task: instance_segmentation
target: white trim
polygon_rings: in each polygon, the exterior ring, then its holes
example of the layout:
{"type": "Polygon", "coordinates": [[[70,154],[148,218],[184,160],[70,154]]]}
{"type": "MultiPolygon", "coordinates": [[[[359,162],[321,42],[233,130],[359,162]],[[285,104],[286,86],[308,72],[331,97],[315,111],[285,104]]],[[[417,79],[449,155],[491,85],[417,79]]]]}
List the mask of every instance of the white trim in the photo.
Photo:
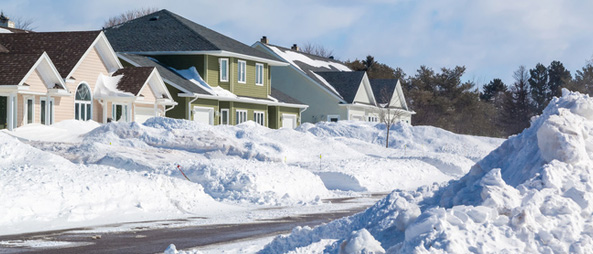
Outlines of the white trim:
{"type": "Polygon", "coordinates": [[[219,121],[220,125],[229,125],[230,123],[230,109],[226,108],[222,108],[224,109],[220,109],[220,117],[219,121]],[[226,112],[226,123],[223,123],[223,112],[226,112]]]}
{"type": "Polygon", "coordinates": [[[55,84],[56,83],[60,85],[66,91],[68,91],[66,86],[61,76],[57,70],[55,66],[45,51],[44,51],[35,63],[23,78],[17,85],[22,87],[25,82],[40,65],[44,60],[47,62],[49,69],[49,74],[41,68],[39,72],[41,76],[40,77],[45,84],[47,90],[54,88],[47,87],[49,81],[55,84]],[[47,75],[54,75],[54,80],[48,80],[43,76],[47,75]]]}
{"type": "Polygon", "coordinates": [[[87,117],[89,112],[88,111],[86,115],[85,113],[85,117],[89,118],[88,120],[92,120],[93,120],[93,112],[94,108],[93,103],[93,93],[91,90],[90,85],[85,81],[81,81],[77,86],[74,93],[74,119],[86,121],[88,119],[83,119],[80,117],[82,114],[82,106],[80,107],[78,116],[76,115],[76,111],[77,103],[81,105],[85,105],[85,111],[86,109],[86,105],[90,105],[90,117],[87,117]],[[85,85],[89,91],[90,99],[89,101],[84,101],[78,100],[77,101],[76,96],[78,89],[81,85],[85,85]]]}
{"type": "Polygon", "coordinates": [[[247,62],[244,60],[237,60],[237,69],[238,71],[237,82],[242,84],[246,84],[246,79],[247,77],[246,72],[247,62]]]}
{"type": "Polygon", "coordinates": [[[229,72],[229,58],[219,58],[219,82],[229,82],[230,73],[229,72]],[[223,79],[222,70],[222,66],[223,66],[222,62],[225,61],[226,63],[226,79],[223,79]]]}
{"type": "Polygon", "coordinates": [[[201,110],[202,111],[207,111],[209,115],[208,118],[208,123],[209,125],[213,125],[214,123],[214,108],[212,107],[208,107],[194,106],[192,110],[193,111],[194,119],[191,120],[196,121],[196,112],[201,110]]]}
{"type": "Polygon", "coordinates": [[[177,95],[180,97],[187,97],[194,98],[197,96],[203,99],[212,99],[222,101],[234,102],[238,102],[254,104],[272,106],[294,107],[297,108],[307,108],[310,106],[303,104],[297,104],[278,102],[273,101],[261,100],[250,98],[237,97],[237,98],[226,97],[222,97],[210,95],[194,94],[183,94],[181,93],[177,95]]]}
{"type": "Polygon", "coordinates": [[[23,125],[31,124],[35,123],[35,96],[23,96],[23,125]],[[29,118],[28,109],[29,109],[28,102],[28,101],[32,100],[32,110],[31,114],[32,116],[32,120],[30,124],[28,121],[28,116],[29,118]]]}
{"type": "Polygon", "coordinates": [[[106,50],[109,51],[108,55],[102,54],[98,48],[97,52],[101,58],[102,62],[106,65],[108,59],[102,59],[109,56],[115,58],[110,60],[111,64],[115,63],[116,67],[112,70],[107,69],[110,71],[114,71],[123,67],[117,56],[114,51],[103,32],[101,31],[96,38],[91,44],[83,55],[65,78],[66,80],[70,78],[90,52],[97,45],[98,41],[102,39],[106,44],[106,50]]]}
{"type": "Polygon", "coordinates": [[[45,125],[52,125],[55,121],[55,109],[54,111],[55,105],[55,101],[53,97],[42,97],[40,99],[40,110],[41,108],[41,102],[45,100],[46,105],[45,106],[45,112],[42,111],[40,114],[40,123],[44,124],[41,121],[41,114],[45,114],[45,125]],[[49,103],[47,102],[49,98],[49,103]]]}
{"type": "Polygon", "coordinates": [[[256,63],[255,66],[255,84],[259,86],[263,86],[265,82],[264,76],[265,78],[264,71],[264,64],[260,63],[256,63]],[[260,79],[260,74],[261,76],[261,81],[262,82],[258,83],[258,79],[260,79]],[[257,67],[261,67],[261,72],[257,71],[260,69],[257,67]]]}
{"type": "Polygon", "coordinates": [[[240,58],[260,62],[264,62],[269,64],[273,66],[288,66],[289,64],[285,62],[270,59],[248,55],[222,50],[208,50],[204,51],[139,51],[119,52],[122,53],[141,55],[209,55],[223,57],[229,57],[240,58]]]}
{"type": "Polygon", "coordinates": [[[255,122],[263,126],[267,126],[266,123],[266,116],[265,111],[255,111],[254,109],[253,113],[254,117],[254,122],[255,122]],[[261,115],[261,119],[262,123],[258,122],[258,118],[257,115],[261,115]]]}
{"type": "Polygon", "coordinates": [[[124,112],[125,113],[124,118],[123,120],[120,120],[120,122],[130,122],[131,114],[131,105],[128,103],[120,103],[112,102],[112,113],[111,117],[112,121],[114,121],[118,122],[119,121],[115,119],[115,112],[116,106],[122,106],[122,112],[124,112]]]}
{"type": "Polygon", "coordinates": [[[247,112],[248,112],[247,110],[237,109],[235,111],[236,116],[235,119],[235,125],[237,125],[241,123],[246,122],[248,119],[247,112]],[[239,122],[239,114],[240,112],[243,115],[244,112],[244,117],[243,121],[239,122]]]}
{"type": "Polygon", "coordinates": [[[280,128],[285,128],[288,126],[284,126],[284,119],[285,121],[287,117],[292,118],[292,124],[294,127],[295,129],[297,126],[297,118],[298,118],[297,114],[293,114],[283,113],[281,115],[281,121],[282,127],[280,128]]]}

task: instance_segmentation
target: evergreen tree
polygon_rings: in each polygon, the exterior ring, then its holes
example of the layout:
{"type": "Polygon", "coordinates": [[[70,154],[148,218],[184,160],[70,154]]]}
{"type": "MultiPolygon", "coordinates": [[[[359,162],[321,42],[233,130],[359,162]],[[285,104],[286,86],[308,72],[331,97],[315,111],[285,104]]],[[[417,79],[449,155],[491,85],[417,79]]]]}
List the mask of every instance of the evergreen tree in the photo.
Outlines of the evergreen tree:
{"type": "Polygon", "coordinates": [[[514,73],[513,78],[514,76],[515,81],[509,91],[505,93],[504,101],[501,113],[500,123],[503,127],[505,135],[517,134],[529,126],[531,116],[533,116],[533,112],[532,105],[529,98],[530,93],[529,82],[530,79],[524,66],[520,66],[514,73]]]}
{"type": "Polygon", "coordinates": [[[593,95],[593,64],[591,63],[586,64],[581,70],[577,70],[575,74],[574,78],[567,86],[568,89],[572,91],[577,91],[591,95],[593,95]]]}
{"type": "Polygon", "coordinates": [[[529,71],[530,75],[528,81],[530,88],[530,92],[537,114],[541,113],[543,109],[547,104],[551,98],[551,91],[549,86],[548,77],[548,71],[546,67],[540,63],[538,63],[535,68],[529,71]]]}
{"type": "Polygon", "coordinates": [[[570,71],[566,70],[562,63],[558,61],[553,61],[548,68],[548,79],[549,81],[548,86],[550,90],[550,94],[548,94],[548,102],[555,96],[560,98],[561,94],[561,88],[566,86],[572,79],[570,71]]]}
{"type": "Polygon", "coordinates": [[[483,88],[484,92],[480,95],[480,99],[487,102],[492,102],[498,94],[501,94],[507,91],[507,86],[503,83],[501,79],[496,78],[489,82],[490,83],[486,85],[485,84],[483,88]]]}

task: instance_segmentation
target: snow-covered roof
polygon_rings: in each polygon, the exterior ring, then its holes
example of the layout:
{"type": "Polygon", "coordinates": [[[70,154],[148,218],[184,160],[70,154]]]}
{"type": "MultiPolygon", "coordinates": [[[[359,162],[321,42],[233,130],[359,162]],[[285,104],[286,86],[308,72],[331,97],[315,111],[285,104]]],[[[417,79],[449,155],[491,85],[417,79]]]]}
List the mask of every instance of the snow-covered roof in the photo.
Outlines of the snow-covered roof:
{"type": "Polygon", "coordinates": [[[123,98],[134,98],[135,96],[134,94],[120,90],[119,90],[117,86],[120,81],[124,75],[111,76],[107,76],[100,73],[95,86],[95,89],[93,94],[95,98],[112,98],[116,97],[123,98]]]}
{"type": "Polygon", "coordinates": [[[343,63],[333,59],[321,57],[290,49],[278,46],[267,44],[263,44],[267,47],[275,54],[290,64],[305,75],[341,99],[344,99],[344,95],[340,93],[338,89],[317,74],[319,72],[352,72],[352,70],[343,63]]]}

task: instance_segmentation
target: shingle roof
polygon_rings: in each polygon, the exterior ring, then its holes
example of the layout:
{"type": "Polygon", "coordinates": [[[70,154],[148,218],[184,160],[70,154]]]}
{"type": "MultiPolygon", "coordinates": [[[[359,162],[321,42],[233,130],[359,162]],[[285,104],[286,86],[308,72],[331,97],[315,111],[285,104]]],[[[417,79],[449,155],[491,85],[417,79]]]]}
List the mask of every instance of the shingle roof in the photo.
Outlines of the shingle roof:
{"type": "Polygon", "coordinates": [[[199,94],[210,95],[210,94],[192,82],[184,78],[166,66],[154,61],[150,58],[144,56],[131,54],[119,53],[120,56],[134,62],[130,64],[148,67],[156,67],[159,73],[163,78],[188,91],[191,93],[195,93],[199,94]]]}
{"type": "Polygon", "coordinates": [[[105,34],[109,39],[113,48],[117,52],[155,52],[178,51],[218,51],[222,50],[266,59],[273,60],[270,56],[236,40],[200,25],[167,10],[163,10],[105,29],[105,34]]]}
{"type": "Polygon", "coordinates": [[[389,102],[393,95],[395,88],[397,84],[397,80],[395,79],[371,79],[370,82],[376,101],[380,104],[384,104],[389,103],[389,102]]]}
{"type": "Polygon", "coordinates": [[[86,31],[82,32],[52,32],[30,33],[0,33],[0,44],[6,48],[10,53],[23,54],[39,53],[46,52],[54,64],[60,74],[64,79],[69,74],[100,33],[100,31],[86,31]]]}
{"type": "Polygon", "coordinates": [[[359,87],[361,83],[365,73],[364,71],[341,72],[339,71],[324,71],[319,72],[314,72],[319,75],[335,88],[343,97],[346,102],[351,103],[353,102],[359,87]]]}
{"type": "Polygon", "coordinates": [[[333,93],[338,97],[344,99],[343,95],[333,87],[328,87],[314,74],[315,72],[342,71],[346,71],[350,72],[351,70],[341,62],[334,59],[327,58],[314,55],[291,49],[275,45],[267,44],[266,46],[271,49],[272,47],[277,49],[283,53],[292,53],[299,54],[314,61],[324,62],[328,63],[327,67],[313,66],[307,63],[302,61],[289,59],[285,59],[281,56],[285,61],[292,62],[296,67],[304,72],[304,74],[322,86],[326,87],[329,91],[333,93]],[[336,68],[335,66],[340,66],[341,69],[336,68]]]}
{"type": "Polygon", "coordinates": [[[40,57],[42,53],[34,54],[22,54],[0,53],[0,85],[17,85],[25,76],[37,61],[40,57]]]}
{"type": "Polygon", "coordinates": [[[119,81],[117,85],[117,89],[122,91],[131,93],[135,95],[139,95],[138,94],[154,69],[154,67],[127,67],[118,70],[112,74],[113,77],[123,75],[123,76],[119,81]]]}
{"type": "Polygon", "coordinates": [[[280,102],[294,104],[301,104],[305,105],[305,104],[298,100],[272,87],[271,90],[271,96],[276,99],[280,102]]]}

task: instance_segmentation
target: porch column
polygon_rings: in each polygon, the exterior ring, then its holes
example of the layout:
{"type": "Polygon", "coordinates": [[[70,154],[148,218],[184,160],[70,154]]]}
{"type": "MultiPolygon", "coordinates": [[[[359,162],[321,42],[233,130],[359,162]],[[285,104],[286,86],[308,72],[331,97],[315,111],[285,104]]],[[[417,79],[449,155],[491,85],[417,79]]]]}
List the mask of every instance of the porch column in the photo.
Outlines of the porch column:
{"type": "Polygon", "coordinates": [[[46,116],[45,119],[46,120],[45,123],[47,125],[51,125],[51,119],[52,121],[50,114],[51,113],[50,104],[51,96],[50,98],[49,93],[46,98],[45,115],[46,116]]]}
{"type": "Polygon", "coordinates": [[[104,124],[107,123],[107,116],[108,110],[107,112],[108,105],[107,101],[103,100],[103,104],[101,104],[102,106],[102,120],[104,124]]]}
{"type": "Polygon", "coordinates": [[[14,111],[15,111],[15,94],[9,94],[7,104],[8,118],[7,120],[8,130],[11,131],[14,129],[14,126],[16,122],[14,111]]]}

